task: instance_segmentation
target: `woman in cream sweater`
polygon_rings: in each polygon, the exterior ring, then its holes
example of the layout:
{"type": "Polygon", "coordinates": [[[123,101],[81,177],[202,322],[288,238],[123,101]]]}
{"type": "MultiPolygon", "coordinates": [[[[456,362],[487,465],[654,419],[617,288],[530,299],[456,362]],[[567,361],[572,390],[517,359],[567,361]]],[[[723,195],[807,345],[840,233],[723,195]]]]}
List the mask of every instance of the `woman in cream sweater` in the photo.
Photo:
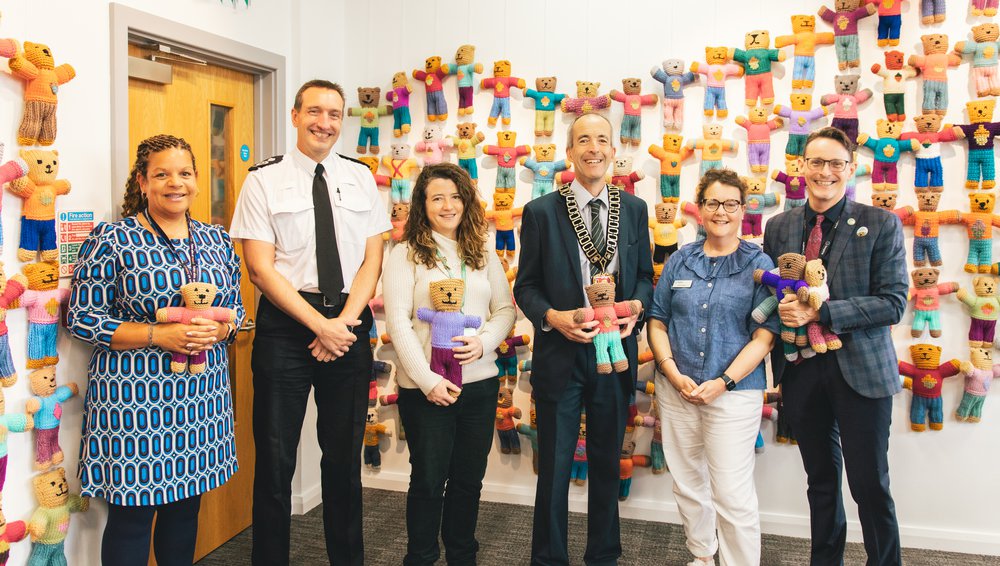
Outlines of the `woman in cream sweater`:
{"type": "Polygon", "coordinates": [[[392,250],[382,276],[387,325],[403,371],[397,372],[400,416],[406,431],[412,472],[407,498],[408,547],[404,565],[432,565],[439,557],[438,535],[444,541],[447,563],[475,563],[478,546],[475,535],[481,487],[491,446],[499,384],[495,350],[514,325],[515,311],[505,273],[498,258],[486,249],[487,227],[484,212],[468,173],[451,163],[426,166],[415,183],[409,216],[401,244],[392,250]],[[482,325],[454,338],[452,352],[461,365],[461,387],[431,370],[431,328],[416,315],[419,308],[431,308],[430,283],[446,279],[464,280],[462,314],[481,318],[482,325]]]}

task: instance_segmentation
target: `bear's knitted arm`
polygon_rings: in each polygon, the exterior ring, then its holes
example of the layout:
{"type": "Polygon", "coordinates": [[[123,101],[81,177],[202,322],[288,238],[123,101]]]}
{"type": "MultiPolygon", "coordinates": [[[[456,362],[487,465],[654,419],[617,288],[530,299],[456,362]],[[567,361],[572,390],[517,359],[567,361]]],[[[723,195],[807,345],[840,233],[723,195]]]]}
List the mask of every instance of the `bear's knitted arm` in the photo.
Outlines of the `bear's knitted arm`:
{"type": "Polygon", "coordinates": [[[76,394],[78,390],[66,385],[61,386],[57,387],[53,395],[55,399],[59,402],[65,402],[76,394]]]}
{"type": "Polygon", "coordinates": [[[595,312],[592,307],[582,307],[576,309],[574,313],[573,318],[574,322],[578,323],[587,322],[594,320],[594,316],[595,312]]]}
{"type": "Polygon", "coordinates": [[[222,307],[211,307],[205,312],[198,315],[205,318],[209,318],[217,322],[234,322],[236,315],[236,311],[233,309],[222,307]]]}
{"type": "Polygon", "coordinates": [[[465,328],[478,328],[482,325],[482,321],[481,317],[473,315],[465,315],[463,323],[465,328]]]}
{"type": "Polygon", "coordinates": [[[9,68],[14,75],[25,80],[33,80],[39,76],[39,69],[25,57],[22,51],[8,61],[9,68]]]}
{"type": "Polygon", "coordinates": [[[8,189],[12,194],[24,199],[30,198],[34,192],[36,187],[35,183],[27,176],[27,171],[25,171],[25,175],[9,182],[8,189]]]}
{"type": "Polygon", "coordinates": [[[70,512],[85,512],[89,510],[90,497],[82,497],[78,495],[70,494],[68,503],[70,512]]]}
{"type": "Polygon", "coordinates": [[[417,309],[417,316],[419,320],[430,323],[433,323],[435,316],[438,313],[432,309],[425,307],[421,307],[417,309]]]}
{"type": "Polygon", "coordinates": [[[179,323],[190,324],[190,319],[194,317],[193,313],[198,312],[184,307],[165,307],[156,310],[156,321],[162,323],[179,323]]]}
{"type": "Polygon", "coordinates": [[[899,360],[898,363],[898,368],[900,375],[911,377],[916,377],[919,371],[919,369],[911,363],[899,360]]]}
{"type": "Polygon", "coordinates": [[[75,69],[70,65],[64,63],[55,68],[56,77],[59,85],[64,84],[75,78],[76,74],[75,69]]]}
{"type": "Polygon", "coordinates": [[[12,522],[8,522],[6,528],[3,538],[6,542],[11,543],[19,542],[24,539],[27,533],[27,527],[25,521],[14,521],[12,522]]]}

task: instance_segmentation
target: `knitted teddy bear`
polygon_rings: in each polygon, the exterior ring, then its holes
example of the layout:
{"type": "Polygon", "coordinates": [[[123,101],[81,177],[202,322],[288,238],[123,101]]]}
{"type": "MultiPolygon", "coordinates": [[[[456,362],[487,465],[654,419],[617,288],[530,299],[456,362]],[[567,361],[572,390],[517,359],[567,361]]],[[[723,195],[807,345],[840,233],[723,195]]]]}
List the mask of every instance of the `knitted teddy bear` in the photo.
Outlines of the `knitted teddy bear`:
{"type": "Polygon", "coordinates": [[[484,147],[484,154],[496,156],[498,166],[495,188],[500,191],[513,193],[516,186],[516,172],[515,167],[520,156],[525,156],[531,153],[531,147],[526,145],[516,146],[516,132],[509,130],[497,132],[498,145],[488,145],[484,147]]]}
{"type": "Polygon", "coordinates": [[[884,53],[885,68],[878,63],[872,65],[871,72],[883,78],[882,87],[883,101],[887,119],[891,121],[904,121],[906,116],[905,105],[905,80],[917,76],[917,71],[914,67],[904,64],[904,54],[896,49],[884,53]]]}
{"type": "Polygon", "coordinates": [[[437,124],[429,124],[424,127],[421,139],[414,145],[414,150],[422,155],[423,166],[431,165],[440,163],[447,160],[443,153],[452,147],[452,141],[448,138],[443,138],[442,127],[437,124]]]}
{"type": "Polygon", "coordinates": [[[409,106],[409,97],[412,92],[412,88],[409,83],[407,76],[404,72],[398,72],[393,74],[392,81],[392,88],[386,95],[387,100],[393,104],[393,133],[394,137],[399,137],[410,132],[411,128],[411,118],[409,106]]]}
{"type": "Polygon", "coordinates": [[[494,97],[487,123],[491,126],[496,126],[498,117],[501,117],[504,125],[510,125],[510,92],[511,88],[525,89],[526,84],[524,79],[511,76],[511,64],[509,60],[499,60],[494,62],[493,69],[493,77],[482,79],[481,84],[481,89],[492,89],[494,97]]]}
{"type": "Polygon", "coordinates": [[[5,320],[8,309],[20,308],[20,298],[26,289],[28,282],[26,277],[19,273],[8,279],[1,263],[0,264],[0,387],[12,387],[16,382],[18,376],[12,358],[9,343],[8,328],[5,320]]]}
{"type": "Polygon", "coordinates": [[[970,348],[989,348],[995,339],[995,329],[997,320],[1000,315],[1000,299],[997,295],[998,280],[993,277],[982,275],[973,277],[973,293],[963,288],[959,288],[956,294],[956,298],[967,306],[971,320],[968,338],[970,348]]]}
{"type": "MultiPolygon", "coordinates": [[[[0,166],[0,185],[5,184],[28,174],[29,170],[27,163],[22,158],[18,156],[0,166]]],[[[0,220],[0,253],[3,249],[2,220],[0,220]]],[[[5,147],[3,143],[0,143],[0,160],[2,160],[5,147]]],[[[2,208],[2,203],[0,203],[0,208],[2,208]]]]}
{"type": "MultiPolygon", "coordinates": [[[[647,416],[635,416],[634,421],[635,425],[653,429],[653,433],[650,446],[650,464],[651,470],[654,475],[659,475],[667,471],[667,467],[662,444],[662,423],[658,408],[658,404],[655,400],[651,400],[649,412],[647,416]]],[[[651,381],[647,381],[643,387],[640,381],[635,388],[640,391],[644,391],[651,396],[655,395],[655,383],[651,381]]]]}
{"type": "Polygon", "coordinates": [[[391,144],[390,154],[382,157],[382,163],[390,171],[391,187],[391,203],[409,203],[412,192],[412,174],[419,171],[419,166],[416,160],[411,157],[411,148],[409,144],[408,143],[391,144]]]}
{"type": "Polygon", "coordinates": [[[536,88],[525,90],[525,96],[534,100],[535,110],[535,136],[551,136],[554,130],[555,112],[556,108],[567,95],[555,92],[557,77],[538,77],[535,82],[536,88]]]}
{"type": "Polygon", "coordinates": [[[57,132],[56,110],[59,87],[73,79],[76,75],[74,68],[68,64],[55,65],[51,49],[45,44],[24,42],[22,51],[15,54],[8,62],[12,75],[25,81],[24,106],[22,121],[17,134],[17,143],[22,146],[40,145],[45,146],[53,145],[57,132]]]}
{"type": "Polygon", "coordinates": [[[462,368],[458,360],[454,357],[453,348],[462,343],[453,340],[453,338],[463,336],[465,328],[477,328],[483,323],[479,316],[467,315],[461,312],[464,304],[465,283],[462,279],[451,278],[431,282],[429,285],[432,308],[420,307],[417,311],[418,319],[431,325],[431,354],[430,369],[458,387],[462,387],[462,368]]]}
{"type": "Polygon", "coordinates": [[[597,275],[591,284],[584,287],[590,306],[576,309],[573,316],[574,322],[581,323],[595,320],[599,323],[597,327],[598,333],[593,339],[596,355],[598,374],[610,374],[613,370],[618,373],[628,370],[629,364],[622,347],[618,317],[624,318],[638,314],[642,309],[641,301],[635,300],[615,302],[615,284],[611,276],[597,275]]]}
{"type": "Polygon", "coordinates": [[[425,69],[413,69],[412,78],[423,82],[425,86],[427,114],[427,121],[446,121],[448,116],[447,103],[444,96],[443,87],[443,80],[449,75],[441,69],[441,56],[432,56],[425,59],[425,69]]]}
{"type": "Polygon", "coordinates": [[[573,98],[567,97],[562,100],[560,104],[561,110],[565,113],[572,113],[578,116],[588,113],[609,108],[611,100],[610,95],[599,95],[598,92],[601,82],[576,81],[577,91],[577,95],[573,98]]]}
{"type": "MultiPolygon", "coordinates": [[[[184,305],[180,307],[164,307],[156,310],[156,321],[162,323],[175,323],[190,324],[194,318],[201,318],[223,323],[236,321],[236,311],[230,308],[211,306],[217,295],[217,288],[214,284],[203,282],[192,282],[181,286],[180,291],[184,305]]],[[[184,373],[186,369],[192,374],[202,373],[206,369],[207,355],[205,350],[191,355],[181,352],[171,352],[171,359],[170,368],[173,373],[184,373]]]]}
{"type": "Polygon", "coordinates": [[[391,238],[393,242],[398,242],[402,239],[408,217],[410,205],[405,203],[394,203],[391,208],[390,223],[392,227],[391,231],[387,232],[383,234],[383,240],[387,241],[391,238]]]}
{"type": "Polygon", "coordinates": [[[695,242],[706,239],[706,233],[704,227],[702,218],[697,204],[692,202],[682,202],[679,204],[679,208],[683,214],[691,217],[696,222],[696,237],[695,242]]]}
{"type": "Polygon", "coordinates": [[[64,179],[58,179],[58,150],[22,150],[18,153],[28,166],[27,173],[8,182],[8,191],[23,200],[21,215],[21,227],[19,247],[17,257],[22,262],[34,261],[38,251],[43,261],[53,262],[58,260],[55,227],[55,202],[57,196],[68,194],[72,188],[70,182],[64,179]]]}
{"type": "Polygon", "coordinates": [[[27,524],[26,529],[31,536],[32,548],[27,564],[31,566],[58,566],[67,564],[64,551],[64,542],[68,532],[71,512],[87,512],[91,498],[70,494],[65,469],[60,467],[32,478],[34,493],[39,504],[27,524]]]}
{"type": "MultiPolygon", "coordinates": [[[[777,304],[789,294],[803,301],[808,298],[808,283],[804,280],[806,260],[803,254],[787,253],[778,257],[777,272],[756,269],[753,274],[754,283],[769,285],[776,295],[754,307],[751,317],[759,323],[763,323],[777,308],[777,304]]],[[[805,326],[794,328],[781,324],[779,333],[783,343],[784,356],[792,363],[800,357],[809,358],[816,354],[808,346],[808,337],[805,326]]]]}
{"type": "Polygon", "coordinates": [[[990,273],[992,260],[992,233],[993,227],[1000,227],[1000,216],[993,214],[995,203],[995,196],[990,193],[970,193],[969,197],[970,203],[970,213],[960,213],[960,221],[966,225],[969,242],[969,251],[964,270],[970,273],[990,273]]]}
{"type": "Polygon", "coordinates": [[[874,191],[896,191],[898,187],[897,172],[897,164],[903,151],[918,151],[922,146],[915,138],[904,141],[899,140],[902,129],[902,123],[881,119],[877,119],[876,126],[878,138],[873,138],[864,133],[859,134],[857,140],[858,144],[872,150],[874,155],[874,159],[872,175],[872,187],[874,191]]]}
{"type": "MultiPolygon", "coordinates": [[[[806,262],[804,273],[804,279],[808,286],[808,293],[805,301],[816,311],[820,309],[823,303],[829,300],[830,294],[827,279],[827,272],[821,259],[814,259],[806,262]]],[[[818,322],[813,321],[807,325],[806,331],[810,346],[817,354],[822,354],[830,350],[836,350],[842,348],[842,342],[838,335],[818,322]]]]}
{"type": "Polygon", "coordinates": [[[635,466],[646,467],[651,467],[651,462],[650,457],[646,455],[635,455],[635,442],[627,437],[623,441],[622,447],[620,453],[620,480],[618,496],[618,501],[626,501],[629,496],[635,466]]]}
{"type": "Polygon", "coordinates": [[[872,207],[880,208],[889,212],[900,214],[902,209],[896,209],[897,199],[897,193],[871,193],[872,207]]]}
{"type": "Polygon", "coordinates": [[[773,170],[770,177],[775,181],[784,185],[785,189],[785,201],[784,210],[789,210],[804,205],[806,201],[806,182],[805,178],[802,174],[798,159],[786,160],[786,171],[773,170]]]}
{"type": "Polygon", "coordinates": [[[773,110],[774,114],[787,118],[789,125],[789,135],[785,149],[786,160],[794,159],[803,155],[806,140],[815,122],[827,115],[829,111],[825,105],[812,109],[812,95],[803,93],[792,93],[790,96],[791,108],[781,105],[776,105],[773,110]]]}
{"type": "Polygon", "coordinates": [[[474,186],[478,186],[478,171],[476,155],[476,146],[485,140],[485,134],[476,130],[477,124],[471,122],[457,123],[457,135],[451,136],[449,138],[457,152],[458,162],[459,166],[469,173],[474,186]]]}
{"type": "Polygon", "coordinates": [[[7,522],[2,510],[0,510],[0,566],[5,566],[9,558],[10,544],[23,540],[27,534],[26,523],[22,521],[7,522]]]}
{"type": "Polygon", "coordinates": [[[32,371],[28,378],[33,396],[26,401],[26,413],[32,415],[35,431],[35,448],[36,454],[35,469],[44,470],[63,462],[64,456],[60,446],[58,437],[62,413],[62,403],[77,395],[79,391],[77,384],[71,381],[68,385],[56,386],[55,366],[51,366],[32,371]]]}
{"type": "Polygon", "coordinates": [[[494,192],[493,199],[493,210],[487,210],[485,214],[487,219],[494,221],[496,228],[496,254],[502,258],[506,250],[507,260],[513,260],[516,252],[516,245],[514,235],[514,219],[521,216],[524,208],[513,208],[514,197],[513,193],[494,192]]]}
{"type": "Polygon", "coordinates": [[[615,157],[611,184],[626,192],[631,195],[635,195],[635,183],[645,178],[645,173],[640,169],[636,170],[632,170],[633,158],[627,155],[620,155],[615,157]]]}
{"type": "Polygon", "coordinates": [[[925,112],[934,112],[945,116],[948,106],[948,83],[947,72],[949,68],[957,67],[961,62],[961,58],[958,54],[948,52],[948,36],[944,34],[930,34],[921,36],[924,55],[911,55],[908,60],[908,64],[920,71],[923,76],[923,98],[922,107],[925,112]]]}
{"type": "Polygon", "coordinates": [[[692,148],[684,145],[682,136],[678,134],[664,134],[662,146],[650,145],[647,152],[660,162],[659,189],[663,202],[675,202],[679,201],[681,167],[684,161],[694,153],[692,148]]]}
{"type": "Polygon", "coordinates": [[[748,188],[745,213],[742,222],[742,238],[747,239],[760,238],[763,234],[763,216],[765,208],[779,205],[780,196],[773,192],[765,193],[765,179],[758,177],[741,177],[748,188]]]}
{"type": "Polygon", "coordinates": [[[642,82],[640,78],[626,78],[622,80],[623,92],[612,89],[610,96],[612,100],[622,103],[624,107],[624,112],[620,130],[620,139],[623,147],[627,145],[638,146],[640,142],[641,130],[641,106],[655,106],[659,100],[656,94],[641,95],[642,82]]]}
{"type": "Polygon", "coordinates": [[[554,143],[540,144],[532,146],[534,153],[534,157],[521,156],[519,162],[533,173],[532,194],[532,199],[548,194],[553,191],[556,174],[567,169],[568,165],[565,160],[555,161],[556,147],[554,143]]]}
{"type": "Polygon", "coordinates": [[[737,116],[734,121],[740,126],[747,130],[747,154],[750,170],[755,173],[765,173],[769,170],[770,147],[771,132],[783,126],[784,122],[781,117],[775,117],[768,121],[768,110],[762,106],[755,106],[748,111],[748,117],[737,116]]]}
{"type": "Polygon", "coordinates": [[[820,45],[833,45],[835,36],[830,32],[816,33],[815,28],[815,16],[809,15],[791,15],[792,35],[775,37],[775,47],[779,48],[794,44],[794,59],[792,89],[812,89],[815,76],[815,50],[820,45]]]}
{"type": "Polygon", "coordinates": [[[755,106],[759,100],[762,105],[769,105],[774,103],[773,77],[771,69],[772,63],[784,61],[786,57],[785,53],[779,49],[771,49],[769,30],[755,30],[745,34],[744,49],[738,49],[733,50],[732,60],[742,64],[744,72],[745,100],[747,106],[755,106]]]}
{"type": "Polygon", "coordinates": [[[944,22],[946,18],[946,0],[921,0],[921,24],[926,26],[931,24],[944,22]]]}
{"type": "Polygon", "coordinates": [[[960,370],[965,376],[964,392],[960,404],[955,413],[955,418],[960,421],[972,423],[977,423],[981,421],[982,408],[991,385],[992,380],[1000,376],[1000,364],[992,364],[992,351],[988,348],[970,348],[970,362],[960,362],[960,370]]]}
{"type": "Polygon", "coordinates": [[[743,67],[729,61],[733,60],[734,50],[726,47],[705,47],[705,53],[706,57],[704,62],[692,62],[690,69],[692,73],[698,73],[706,76],[706,83],[703,109],[705,116],[710,117],[714,114],[721,119],[725,118],[728,114],[726,101],[725,80],[730,77],[742,77],[744,73],[743,67]]]}
{"type": "Polygon", "coordinates": [[[374,155],[379,153],[379,118],[392,113],[392,105],[378,106],[381,99],[381,87],[358,87],[358,98],[360,106],[348,108],[348,116],[361,117],[361,122],[357,147],[357,153],[362,155],[367,151],[374,155]]]}
{"type": "Polygon", "coordinates": [[[459,105],[458,116],[471,115],[474,110],[473,106],[475,74],[484,72],[482,63],[475,62],[475,46],[470,44],[464,44],[459,46],[456,52],[454,65],[443,64],[440,69],[445,73],[457,75],[458,81],[458,95],[459,105]]]}
{"type": "Polygon", "coordinates": [[[859,163],[856,150],[852,154],[852,158],[857,164],[854,174],[847,179],[845,185],[845,196],[852,201],[856,201],[856,190],[857,184],[861,178],[871,175],[871,168],[868,164],[859,163]]]}
{"type": "Polygon", "coordinates": [[[391,181],[390,177],[378,173],[380,162],[379,158],[376,156],[361,156],[357,158],[357,160],[367,166],[371,172],[377,186],[382,187],[391,187],[391,181]]]}
{"type": "Polygon", "coordinates": [[[970,15],[977,17],[981,16],[992,17],[996,15],[1000,4],[1000,0],[971,0],[970,5],[970,15]]]}
{"type": "Polygon", "coordinates": [[[532,467],[536,476],[538,473],[538,459],[537,420],[534,405],[534,401],[532,398],[532,404],[529,410],[529,423],[519,422],[514,429],[520,434],[526,437],[530,443],[532,448],[532,467]]]}
{"type": "Polygon", "coordinates": [[[59,358],[56,346],[58,325],[61,309],[67,302],[70,292],[67,288],[58,289],[58,265],[53,263],[40,262],[26,265],[22,268],[27,280],[27,289],[21,294],[20,303],[27,310],[28,326],[28,354],[25,367],[32,369],[57,365],[59,358]]]}
{"type": "Polygon", "coordinates": [[[858,92],[859,75],[836,75],[834,79],[835,93],[824,95],[819,103],[824,106],[832,106],[834,117],[830,126],[843,130],[852,139],[857,139],[858,133],[858,112],[860,104],[870,99],[873,94],[871,90],[866,88],[858,92]]]}
{"type": "Polygon", "coordinates": [[[684,87],[696,81],[697,77],[693,73],[684,71],[685,67],[683,60],[679,59],[668,59],[663,61],[661,67],[653,66],[650,71],[651,76],[663,85],[664,94],[662,99],[663,115],[663,126],[667,129],[681,130],[683,125],[684,87]]]}
{"type": "Polygon", "coordinates": [[[899,40],[901,25],[901,15],[902,5],[904,0],[864,0],[869,4],[878,4],[877,44],[879,47],[896,46],[899,44],[899,40]]]}
{"type": "Polygon", "coordinates": [[[722,156],[725,151],[736,152],[738,145],[737,141],[722,138],[722,124],[702,124],[703,138],[690,140],[687,145],[688,150],[700,150],[701,164],[699,174],[703,175],[709,170],[717,169],[722,167],[722,156]]]}
{"type": "Polygon", "coordinates": [[[967,102],[966,107],[970,123],[957,125],[955,132],[956,137],[966,139],[968,147],[967,173],[965,188],[972,190],[980,189],[980,179],[982,191],[992,189],[995,185],[995,172],[994,139],[1000,132],[1000,122],[992,122],[995,105],[995,99],[987,99],[967,102]]]}
{"type": "Polygon", "coordinates": [[[581,414],[577,441],[573,456],[573,462],[571,466],[570,480],[578,486],[585,485],[588,473],[588,467],[586,445],[586,438],[587,434],[586,423],[586,413],[581,414]]]}
{"type": "Polygon", "coordinates": [[[522,415],[521,409],[513,406],[513,391],[504,387],[500,387],[498,393],[497,407],[495,416],[497,433],[500,441],[501,449],[501,453],[506,454],[520,454],[521,451],[520,442],[514,423],[515,418],[519,419],[522,415]]]}
{"type": "Polygon", "coordinates": [[[654,264],[664,264],[671,254],[678,250],[678,229],[688,224],[685,218],[676,216],[678,207],[676,202],[663,202],[654,204],[655,216],[648,221],[649,228],[653,231],[653,240],[654,244],[653,257],[654,264]]]}
{"type": "Polygon", "coordinates": [[[980,97],[1000,95],[1000,81],[997,76],[998,68],[998,51],[1000,51],[1000,25],[991,22],[977,25],[972,27],[973,41],[959,41],[954,48],[954,52],[959,55],[973,55],[971,73],[977,96],[980,97]]]}
{"type": "Polygon", "coordinates": [[[913,120],[916,127],[916,132],[903,132],[900,136],[901,141],[914,139],[921,143],[921,147],[917,151],[915,155],[916,168],[915,173],[914,190],[918,193],[928,191],[941,192],[943,188],[943,172],[940,149],[940,143],[957,140],[956,128],[946,123],[942,129],[942,117],[935,113],[926,113],[916,116],[913,120]]]}
{"type": "MultiPolygon", "coordinates": [[[[34,419],[30,413],[17,414],[13,413],[7,413],[5,406],[5,397],[1,389],[0,392],[0,495],[4,486],[6,477],[8,457],[8,445],[7,441],[8,433],[13,432],[26,432],[34,429],[34,419]]],[[[0,559],[0,566],[4,560],[0,559]]]]}
{"type": "Polygon", "coordinates": [[[941,194],[933,192],[917,193],[918,208],[917,212],[910,206],[906,206],[898,210],[897,214],[904,225],[914,226],[914,238],[912,252],[913,264],[918,267],[926,265],[928,258],[931,266],[937,267],[942,265],[942,259],[939,247],[939,225],[944,224],[960,224],[960,213],[956,210],[937,211],[941,194]]]}
{"type": "Polygon", "coordinates": [[[857,27],[860,20],[876,13],[876,8],[872,3],[862,5],[862,0],[835,0],[834,11],[823,5],[818,10],[819,17],[834,28],[834,45],[840,71],[844,71],[849,68],[860,67],[860,56],[857,27]]]}
{"type": "Polygon", "coordinates": [[[761,428],[758,432],[754,447],[755,454],[762,454],[765,450],[765,446],[764,439],[762,434],[763,430],[763,421],[767,420],[776,423],[780,417],[779,409],[767,404],[763,404],[761,413],[762,419],[761,428]]]}
{"type": "Polygon", "coordinates": [[[366,419],[363,440],[363,456],[364,464],[376,471],[380,470],[381,462],[381,456],[379,448],[379,443],[381,436],[392,437],[392,431],[379,422],[378,407],[369,407],[366,414],[366,419]]]}
{"type": "Polygon", "coordinates": [[[958,283],[953,282],[945,283],[938,283],[940,272],[937,268],[921,267],[912,271],[911,276],[913,284],[909,291],[909,299],[913,299],[914,307],[914,317],[911,332],[912,338],[920,338],[928,327],[931,338],[939,338],[942,334],[942,330],[939,311],[940,307],[940,296],[956,292],[960,289],[958,283]]]}
{"type": "Polygon", "coordinates": [[[942,384],[944,379],[959,374],[961,364],[958,359],[953,359],[939,365],[942,349],[938,346],[930,344],[914,344],[909,347],[913,364],[899,360],[898,367],[900,375],[904,377],[903,387],[912,390],[913,394],[911,402],[910,415],[911,430],[922,433],[928,427],[925,423],[929,413],[929,425],[931,430],[941,430],[943,426],[942,384]]]}
{"type": "Polygon", "coordinates": [[[513,389],[517,381],[517,374],[518,358],[516,348],[520,346],[526,346],[530,344],[531,339],[530,335],[515,335],[512,327],[506,339],[500,342],[496,350],[497,358],[495,363],[498,369],[498,377],[502,387],[506,380],[506,385],[509,389],[513,389]]]}

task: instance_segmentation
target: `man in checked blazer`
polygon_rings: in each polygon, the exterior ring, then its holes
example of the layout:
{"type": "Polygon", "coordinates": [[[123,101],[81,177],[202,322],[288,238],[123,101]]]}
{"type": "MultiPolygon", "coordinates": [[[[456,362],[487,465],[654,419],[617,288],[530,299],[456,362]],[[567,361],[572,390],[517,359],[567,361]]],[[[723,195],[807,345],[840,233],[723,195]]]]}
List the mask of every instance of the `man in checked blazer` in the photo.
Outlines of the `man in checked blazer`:
{"type": "MultiPolygon", "coordinates": [[[[588,534],[584,562],[589,566],[616,564],[622,552],[618,515],[619,456],[624,434],[628,401],[635,384],[640,313],[623,319],[622,341],[630,369],[605,375],[597,373],[594,340],[597,322],[573,322],[574,310],[588,305],[583,286],[591,283],[591,265],[581,247],[569,215],[569,208],[579,208],[587,230],[591,230],[595,211],[602,227],[608,227],[612,193],[603,179],[615,156],[611,123],[598,114],[584,114],[571,124],[566,154],[577,177],[569,187],[577,206],[557,191],[530,201],[523,210],[521,235],[522,247],[514,293],[517,303],[535,328],[531,382],[536,402],[539,459],[533,530],[531,565],[569,565],[567,549],[567,503],[573,454],[577,441],[582,407],[586,409],[588,477],[588,534]]],[[[621,200],[618,247],[605,272],[616,274],[616,301],[638,300],[645,309],[652,302],[652,268],[648,226],[648,211],[645,201],[619,190],[621,200]]]]}
{"type": "Polygon", "coordinates": [[[816,320],[829,326],[844,341],[841,349],[818,355],[796,364],[787,363],[778,347],[772,353],[773,383],[782,385],[785,413],[796,438],[807,476],[811,521],[811,565],[842,565],[846,534],[846,520],[841,491],[842,466],[846,465],[849,486],[860,516],[868,566],[901,565],[900,543],[893,499],[890,493],[887,455],[893,396],[900,388],[896,355],[889,328],[900,320],[905,308],[908,288],[901,220],[884,210],[853,202],[845,197],[846,181],[853,176],[856,166],[852,159],[854,144],[841,130],[826,127],[809,135],[800,164],[806,178],[808,204],[770,218],[765,231],[763,251],[776,261],[784,253],[804,253],[819,215],[822,234],[812,234],[816,244],[812,246],[826,266],[831,297],[818,311],[792,297],[778,306],[782,323],[795,328],[816,320]]]}

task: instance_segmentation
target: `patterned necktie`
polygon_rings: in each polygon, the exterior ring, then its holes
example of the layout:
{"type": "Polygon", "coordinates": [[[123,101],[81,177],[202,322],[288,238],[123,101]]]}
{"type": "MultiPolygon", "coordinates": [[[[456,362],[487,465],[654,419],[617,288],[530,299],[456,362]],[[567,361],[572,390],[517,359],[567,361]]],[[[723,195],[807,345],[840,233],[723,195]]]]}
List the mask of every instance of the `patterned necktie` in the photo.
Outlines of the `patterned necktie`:
{"type": "MultiPolygon", "coordinates": [[[[589,205],[591,213],[590,236],[598,254],[603,255],[605,251],[606,244],[605,239],[605,232],[600,217],[600,212],[602,203],[599,199],[595,198],[590,201],[589,205]]],[[[600,265],[592,262],[590,268],[591,279],[602,271],[600,265]]]]}
{"type": "Polygon", "coordinates": [[[822,224],[825,218],[823,214],[816,214],[815,223],[808,236],[804,254],[807,261],[819,258],[821,244],[823,239],[822,224]]]}
{"type": "Polygon", "coordinates": [[[324,177],[324,167],[320,162],[316,167],[313,181],[312,194],[314,204],[316,253],[318,277],[318,285],[321,292],[333,304],[339,304],[339,299],[344,285],[344,281],[337,242],[333,212],[329,194],[328,186],[324,177]]]}

